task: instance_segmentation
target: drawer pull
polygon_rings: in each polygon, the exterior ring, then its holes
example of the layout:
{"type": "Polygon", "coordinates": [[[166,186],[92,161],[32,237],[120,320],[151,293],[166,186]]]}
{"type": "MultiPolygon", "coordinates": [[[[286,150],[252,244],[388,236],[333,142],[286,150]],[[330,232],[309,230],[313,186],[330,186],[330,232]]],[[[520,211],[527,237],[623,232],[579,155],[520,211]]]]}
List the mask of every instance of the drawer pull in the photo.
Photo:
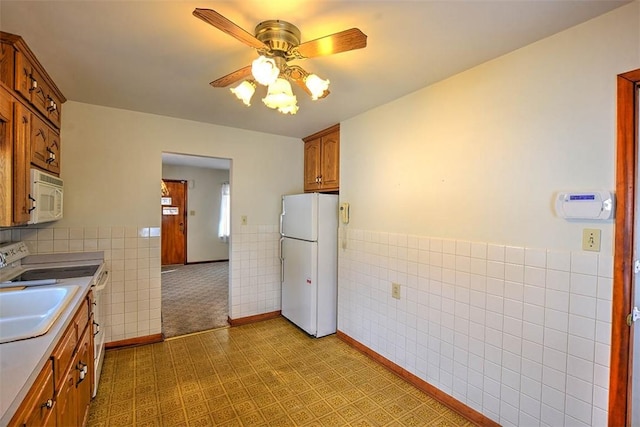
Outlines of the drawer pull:
{"type": "Polygon", "coordinates": [[[87,364],[86,364],[81,361],[79,361],[77,366],[76,367],[76,368],[79,372],[79,377],[78,384],[84,380],[88,372],[88,368],[87,364]]]}
{"type": "Polygon", "coordinates": [[[45,408],[50,409],[53,407],[53,401],[52,399],[48,399],[46,402],[42,403],[41,408],[45,408]]]}
{"type": "Polygon", "coordinates": [[[99,334],[100,332],[100,325],[94,321],[93,323],[94,327],[94,331],[93,335],[95,336],[99,334]]]}

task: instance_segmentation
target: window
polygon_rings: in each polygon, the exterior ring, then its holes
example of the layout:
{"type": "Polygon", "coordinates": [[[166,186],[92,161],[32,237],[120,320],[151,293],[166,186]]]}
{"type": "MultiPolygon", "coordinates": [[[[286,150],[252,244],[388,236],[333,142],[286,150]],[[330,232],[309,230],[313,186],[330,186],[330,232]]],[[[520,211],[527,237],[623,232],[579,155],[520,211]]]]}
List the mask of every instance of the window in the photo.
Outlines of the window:
{"type": "Polygon", "coordinates": [[[218,234],[219,238],[225,242],[227,242],[230,235],[230,186],[228,182],[224,182],[221,186],[220,219],[219,224],[218,234]]]}

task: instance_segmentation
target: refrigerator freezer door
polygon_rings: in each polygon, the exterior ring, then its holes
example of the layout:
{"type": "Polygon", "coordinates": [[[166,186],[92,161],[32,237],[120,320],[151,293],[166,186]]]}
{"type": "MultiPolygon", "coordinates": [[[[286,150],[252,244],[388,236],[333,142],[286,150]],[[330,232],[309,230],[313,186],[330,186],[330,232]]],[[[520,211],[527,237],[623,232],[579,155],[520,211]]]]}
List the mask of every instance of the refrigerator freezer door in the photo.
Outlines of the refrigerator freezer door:
{"type": "Polygon", "coordinates": [[[311,335],[317,334],[317,254],[317,243],[285,238],[283,242],[283,254],[284,262],[282,289],[282,306],[281,311],[282,315],[311,335]]]}
{"type": "Polygon", "coordinates": [[[283,196],[282,234],[285,236],[310,241],[316,241],[318,237],[318,193],[308,193],[306,194],[300,194],[283,196]]]}

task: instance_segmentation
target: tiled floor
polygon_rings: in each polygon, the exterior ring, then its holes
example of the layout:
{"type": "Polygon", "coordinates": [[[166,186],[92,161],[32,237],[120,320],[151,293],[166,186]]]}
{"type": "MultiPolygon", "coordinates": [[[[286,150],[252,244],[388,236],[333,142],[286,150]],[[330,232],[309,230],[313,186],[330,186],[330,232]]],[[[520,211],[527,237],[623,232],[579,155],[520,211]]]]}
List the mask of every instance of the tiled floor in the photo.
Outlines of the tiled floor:
{"type": "Polygon", "coordinates": [[[163,343],[107,352],[98,393],[90,407],[89,426],[383,426],[472,426],[470,422],[445,407],[338,339],[335,335],[318,339],[311,338],[282,318],[238,327],[220,329],[168,340],[163,343]]]}

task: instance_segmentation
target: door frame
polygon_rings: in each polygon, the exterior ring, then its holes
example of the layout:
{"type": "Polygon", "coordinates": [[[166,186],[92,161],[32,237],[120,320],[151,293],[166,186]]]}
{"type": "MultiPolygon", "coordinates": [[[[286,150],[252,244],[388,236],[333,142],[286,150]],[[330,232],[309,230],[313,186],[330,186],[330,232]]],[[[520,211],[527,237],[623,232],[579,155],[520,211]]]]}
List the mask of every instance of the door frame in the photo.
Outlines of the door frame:
{"type": "Polygon", "coordinates": [[[627,315],[631,312],[633,297],[634,232],[635,216],[638,157],[638,85],[640,85],[640,69],[617,75],[617,113],[616,200],[614,250],[614,264],[612,306],[611,352],[608,416],[609,427],[631,426],[631,389],[633,328],[629,327],[626,322],[627,315]]]}

